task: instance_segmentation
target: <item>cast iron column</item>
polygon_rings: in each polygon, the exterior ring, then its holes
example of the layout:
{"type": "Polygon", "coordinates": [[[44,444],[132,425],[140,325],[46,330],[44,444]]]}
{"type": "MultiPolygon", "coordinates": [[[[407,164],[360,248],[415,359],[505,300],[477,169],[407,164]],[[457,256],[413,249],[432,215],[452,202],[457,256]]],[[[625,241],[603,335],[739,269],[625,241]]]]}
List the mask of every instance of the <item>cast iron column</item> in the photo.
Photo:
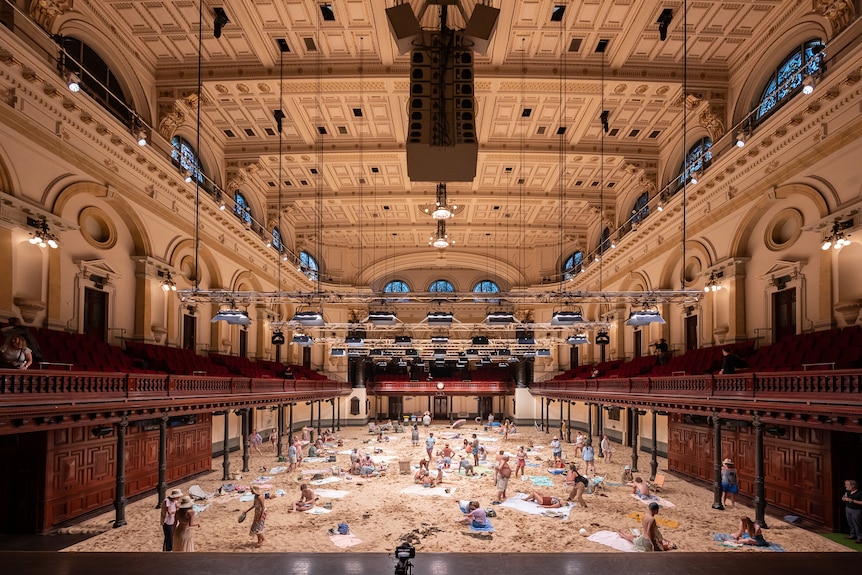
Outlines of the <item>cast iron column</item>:
{"type": "Polygon", "coordinates": [[[288,432],[289,442],[293,445],[293,434],[294,418],[293,414],[294,410],[294,403],[289,403],[289,417],[288,432]]]}
{"type": "Polygon", "coordinates": [[[755,495],[754,499],[755,509],[755,521],[760,524],[762,528],[768,529],[765,519],[766,500],[765,495],[764,461],[763,444],[763,425],[756,414],[753,421],[755,436],[755,495]]]}
{"type": "Polygon", "coordinates": [[[342,405],[341,397],[338,397],[337,400],[338,409],[337,410],[338,415],[337,416],[337,430],[341,432],[341,403],[342,405]]]}
{"type": "Polygon", "coordinates": [[[223,459],[222,463],[223,471],[223,481],[230,481],[229,441],[229,437],[230,423],[229,418],[231,413],[231,409],[225,409],[224,413],[223,446],[223,453],[222,455],[223,459]]]}
{"type": "Polygon", "coordinates": [[[571,401],[567,401],[567,433],[566,442],[571,444],[571,401]]]}
{"type": "Polygon", "coordinates": [[[332,408],[331,423],[331,430],[334,434],[335,430],[335,398],[333,398],[329,400],[331,404],[332,408]]]}
{"type": "Polygon", "coordinates": [[[545,403],[544,399],[540,399],[540,415],[541,427],[540,431],[544,431],[545,419],[544,408],[545,410],[545,403]]]}
{"type": "Polygon", "coordinates": [[[322,400],[318,400],[317,403],[318,408],[317,427],[317,436],[320,437],[321,435],[321,430],[322,408],[322,400]]]}
{"type": "Polygon", "coordinates": [[[284,422],[284,408],[283,404],[279,403],[277,407],[277,455],[278,461],[283,461],[283,445],[282,441],[284,422]]]}
{"type": "Polygon", "coordinates": [[[652,435],[652,455],[650,465],[651,472],[650,481],[654,481],[658,470],[658,463],[657,458],[658,454],[657,445],[657,414],[655,408],[652,411],[651,431],[652,435]]]}
{"type": "Polygon", "coordinates": [[[547,403],[545,417],[546,415],[546,421],[545,430],[546,434],[550,434],[550,405],[554,400],[550,398],[547,398],[547,403]]]}
{"type": "Polygon", "coordinates": [[[167,424],[168,418],[167,414],[162,414],[159,423],[159,452],[158,475],[158,499],[156,508],[160,508],[166,496],[167,488],[167,424]]]}
{"type": "Polygon", "coordinates": [[[724,510],[722,502],[722,494],[721,477],[722,467],[721,444],[721,420],[716,412],[712,417],[714,437],[714,443],[713,447],[714,453],[714,481],[713,486],[714,500],[712,506],[713,509],[724,510]]]}
{"type": "Polygon", "coordinates": [[[128,424],[128,418],[124,415],[121,420],[116,424],[117,440],[116,451],[116,478],[115,499],[114,503],[115,509],[115,519],[113,527],[116,528],[126,525],[125,514],[125,508],[127,500],[125,494],[125,486],[126,482],[125,473],[125,435],[128,424]]]}
{"type": "Polygon", "coordinates": [[[636,407],[632,407],[630,411],[632,419],[632,440],[631,471],[634,473],[638,471],[637,462],[638,464],[638,450],[639,428],[639,409],[636,407]]]}
{"type": "MultiPolygon", "coordinates": [[[[593,436],[593,406],[591,403],[587,403],[586,405],[588,409],[588,423],[587,440],[592,442],[593,436]]],[[[595,446],[594,451],[595,453],[595,446]]]]}
{"type": "Polygon", "coordinates": [[[250,408],[244,408],[241,413],[241,435],[240,440],[243,446],[242,467],[241,472],[249,472],[248,462],[249,464],[249,436],[250,432],[249,421],[250,408]]]}

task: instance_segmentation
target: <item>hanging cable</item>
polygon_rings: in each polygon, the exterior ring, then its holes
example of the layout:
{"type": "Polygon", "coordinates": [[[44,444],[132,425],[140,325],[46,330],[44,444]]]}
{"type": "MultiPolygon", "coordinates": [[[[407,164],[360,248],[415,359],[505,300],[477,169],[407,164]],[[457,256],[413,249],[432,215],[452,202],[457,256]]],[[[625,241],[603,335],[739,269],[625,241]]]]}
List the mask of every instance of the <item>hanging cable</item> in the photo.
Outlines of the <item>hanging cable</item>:
{"type": "Polygon", "coordinates": [[[194,175],[195,189],[195,219],[194,242],[194,272],[195,276],[194,281],[194,287],[195,291],[199,290],[200,275],[199,270],[200,222],[200,183],[198,161],[197,159],[200,155],[201,129],[202,72],[202,45],[203,23],[203,0],[199,0],[199,26],[198,49],[197,76],[197,107],[196,134],[194,175]]]}
{"type": "Polygon", "coordinates": [[[358,262],[357,269],[362,270],[364,265],[363,254],[364,239],[363,232],[364,211],[363,198],[365,174],[364,155],[364,135],[365,127],[364,94],[364,37],[360,37],[359,80],[359,109],[360,113],[359,130],[359,158],[360,166],[358,186],[358,229],[359,233],[358,262]]]}
{"type": "Polygon", "coordinates": [[[601,292],[603,288],[603,273],[604,251],[605,247],[604,242],[604,207],[603,198],[604,192],[605,136],[605,128],[607,125],[607,115],[605,109],[605,52],[601,51],[601,105],[602,111],[600,116],[602,125],[600,127],[600,191],[599,222],[599,291],[601,292]]]}
{"type": "Polygon", "coordinates": [[[688,35],[687,22],[687,0],[683,0],[683,33],[684,37],[683,48],[683,86],[682,91],[683,127],[683,133],[682,148],[684,156],[682,200],[682,254],[680,276],[680,289],[685,289],[686,281],[685,273],[686,259],[686,245],[687,237],[686,233],[687,221],[687,190],[689,157],[687,146],[687,40],[688,35]]]}

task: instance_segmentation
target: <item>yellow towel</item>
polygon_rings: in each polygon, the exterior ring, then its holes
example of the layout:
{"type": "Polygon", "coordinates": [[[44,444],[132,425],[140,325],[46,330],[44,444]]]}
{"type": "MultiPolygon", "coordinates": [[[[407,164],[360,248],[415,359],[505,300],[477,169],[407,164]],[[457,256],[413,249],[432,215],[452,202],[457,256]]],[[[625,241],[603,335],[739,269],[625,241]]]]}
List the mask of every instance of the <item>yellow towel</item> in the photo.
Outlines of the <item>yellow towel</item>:
{"type": "MultiPolygon", "coordinates": [[[[655,517],[657,524],[661,527],[665,527],[673,529],[677,529],[680,525],[678,521],[661,517],[655,517]]],[[[643,516],[641,512],[633,512],[627,515],[637,521],[641,521],[643,516]]]]}

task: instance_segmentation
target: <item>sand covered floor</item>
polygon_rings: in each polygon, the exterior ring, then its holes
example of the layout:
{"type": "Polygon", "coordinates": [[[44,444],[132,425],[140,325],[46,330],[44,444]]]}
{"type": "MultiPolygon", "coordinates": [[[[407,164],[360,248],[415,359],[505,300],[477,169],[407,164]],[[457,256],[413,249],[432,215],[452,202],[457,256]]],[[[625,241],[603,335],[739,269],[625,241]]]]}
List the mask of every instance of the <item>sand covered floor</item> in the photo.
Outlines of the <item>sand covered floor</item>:
{"type": "MultiPolygon", "coordinates": [[[[246,486],[259,477],[270,497],[267,501],[266,544],[255,549],[256,537],[249,535],[250,519],[241,524],[236,521],[241,511],[251,506],[236,493],[214,497],[197,503],[206,507],[196,514],[201,527],[193,532],[197,551],[221,552],[391,552],[401,541],[409,540],[419,552],[622,552],[596,541],[617,531],[641,527],[634,513],[645,513],[648,505],[631,497],[631,489],[620,484],[624,464],[631,464],[631,450],[617,445],[612,463],[597,461],[597,475],[604,477],[605,489],[584,496],[588,508],[577,507],[543,516],[533,504],[514,500],[504,505],[492,505],[497,493],[490,465],[475,478],[457,474],[456,467],[463,450],[463,438],[477,432],[491,459],[501,449],[510,454],[513,470],[518,446],[530,447],[527,474],[538,479],[511,478],[506,496],[535,491],[565,499],[570,489],[563,485],[564,476],[548,474],[551,436],[531,429],[511,436],[506,440],[475,425],[452,430],[446,422],[434,423],[430,429],[437,439],[436,450],[448,442],[456,452],[453,469],[447,471],[441,488],[427,489],[414,483],[413,473],[424,454],[424,440],[429,431],[421,426],[419,446],[413,447],[408,429],[403,433],[387,433],[388,441],[380,442],[364,428],[346,428],[336,434],[343,444],[333,448],[337,462],[303,462],[300,471],[321,470],[329,482],[312,486],[318,496],[314,513],[288,511],[299,496],[299,483],[311,480],[313,474],[273,473],[272,469],[288,465],[277,461],[274,450],[267,442],[261,456],[253,455],[243,479],[227,482],[246,486]],[[375,461],[388,463],[388,468],[381,477],[331,476],[333,465],[349,470],[349,451],[355,447],[370,453],[375,461]],[[455,522],[462,517],[458,501],[475,499],[498,514],[490,519],[494,533],[475,533],[455,522]],[[350,526],[349,537],[329,534],[340,522],[350,526]],[[413,464],[411,474],[401,474],[399,461],[409,461],[413,464]],[[534,486],[549,481],[551,486],[534,486]]],[[[674,505],[660,509],[661,532],[683,551],[748,553],[771,552],[759,549],[730,547],[714,540],[713,533],[734,533],[741,515],[754,516],[754,509],[738,503],[736,509],[712,510],[713,492],[667,474],[662,497],[674,505]]],[[[70,547],[66,551],[126,552],[161,551],[162,529],[154,495],[127,505],[125,526],[112,530],[113,510],[65,530],[73,532],[92,531],[100,534],[70,547]]],[[[838,552],[851,550],[786,522],[782,518],[767,516],[766,539],[790,552],[838,552]]],[[[211,494],[222,486],[222,459],[213,459],[211,472],[175,486],[187,493],[194,484],[211,494]]],[[[642,453],[636,475],[648,480],[650,456],[642,453]]],[[[242,464],[240,452],[231,454],[231,472],[240,471],[242,464]]],[[[564,444],[564,450],[571,460],[575,446],[564,444]]],[[[659,458],[659,474],[666,470],[666,460],[659,458]]]]}

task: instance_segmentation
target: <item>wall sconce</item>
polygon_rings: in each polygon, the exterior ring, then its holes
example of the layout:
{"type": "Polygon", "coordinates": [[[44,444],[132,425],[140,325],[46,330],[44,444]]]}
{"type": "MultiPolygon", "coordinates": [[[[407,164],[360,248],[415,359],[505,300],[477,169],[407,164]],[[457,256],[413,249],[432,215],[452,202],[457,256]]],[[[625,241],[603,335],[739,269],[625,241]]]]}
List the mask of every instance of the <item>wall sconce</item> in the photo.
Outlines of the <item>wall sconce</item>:
{"type": "Polygon", "coordinates": [[[704,287],[704,292],[715,292],[721,290],[722,286],[720,285],[719,280],[724,275],[720,273],[715,275],[715,272],[710,272],[710,275],[704,287]]]}
{"type": "Polygon", "coordinates": [[[81,88],[80,81],[79,77],[74,73],[69,73],[67,80],[67,86],[70,91],[74,93],[79,92],[81,88]]]}
{"type": "Polygon", "coordinates": [[[172,280],[172,276],[169,271],[165,273],[165,278],[162,282],[161,287],[165,292],[176,291],[177,289],[176,283],[172,280]]]}
{"type": "Polygon", "coordinates": [[[44,217],[37,219],[27,218],[27,225],[36,228],[31,234],[29,241],[32,245],[37,245],[42,248],[49,247],[56,249],[59,245],[56,236],[51,232],[46,220],[44,217]]]}

